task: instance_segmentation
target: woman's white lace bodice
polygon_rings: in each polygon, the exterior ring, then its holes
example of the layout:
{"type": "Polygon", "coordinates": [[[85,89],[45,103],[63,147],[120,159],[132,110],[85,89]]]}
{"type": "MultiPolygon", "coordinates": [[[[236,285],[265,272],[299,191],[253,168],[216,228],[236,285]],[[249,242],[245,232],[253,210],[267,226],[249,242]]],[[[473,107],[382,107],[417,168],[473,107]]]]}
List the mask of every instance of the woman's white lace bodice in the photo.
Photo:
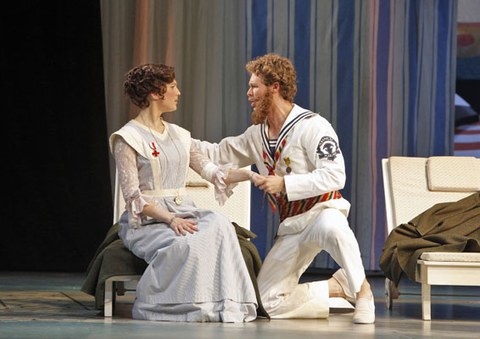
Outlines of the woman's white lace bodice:
{"type": "MultiPolygon", "coordinates": [[[[126,203],[126,208],[129,213],[129,222],[132,227],[138,227],[141,222],[141,214],[145,205],[157,202],[155,197],[149,195],[141,192],[155,189],[154,184],[154,177],[158,173],[153,173],[153,169],[150,165],[150,160],[141,155],[121,137],[115,139],[113,150],[117,168],[119,181],[124,199],[126,203]]],[[[206,180],[214,184],[216,200],[222,205],[232,193],[232,189],[236,184],[227,185],[224,180],[228,175],[229,170],[234,167],[231,164],[219,166],[215,165],[207,158],[191,143],[189,154],[189,166],[198,173],[206,180]]],[[[176,189],[185,185],[185,177],[183,172],[175,167],[180,161],[179,156],[185,161],[180,152],[170,152],[164,162],[168,165],[172,164],[172,168],[163,173],[162,188],[172,189],[176,189]]]]}

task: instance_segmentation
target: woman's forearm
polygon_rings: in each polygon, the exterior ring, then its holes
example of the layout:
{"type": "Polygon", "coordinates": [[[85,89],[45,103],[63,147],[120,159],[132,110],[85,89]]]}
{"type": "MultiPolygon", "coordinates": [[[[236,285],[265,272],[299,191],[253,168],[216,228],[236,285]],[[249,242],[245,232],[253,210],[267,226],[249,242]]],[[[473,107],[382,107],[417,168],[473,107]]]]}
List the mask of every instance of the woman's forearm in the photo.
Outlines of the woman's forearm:
{"type": "Polygon", "coordinates": [[[168,211],[161,208],[154,204],[150,204],[144,206],[142,213],[147,216],[155,219],[162,222],[170,223],[172,218],[176,217],[175,216],[174,214],[168,211]]]}
{"type": "Polygon", "coordinates": [[[228,184],[236,183],[249,180],[253,182],[255,182],[255,181],[259,175],[257,173],[250,170],[236,169],[230,169],[227,178],[225,179],[225,183],[228,184]]]}
{"type": "Polygon", "coordinates": [[[173,229],[177,236],[183,235],[184,236],[188,233],[192,234],[199,231],[197,227],[197,222],[179,217],[177,217],[172,213],[157,206],[158,205],[150,204],[144,206],[142,213],[159,221],[167,223],[169,227],[173,229]]]}

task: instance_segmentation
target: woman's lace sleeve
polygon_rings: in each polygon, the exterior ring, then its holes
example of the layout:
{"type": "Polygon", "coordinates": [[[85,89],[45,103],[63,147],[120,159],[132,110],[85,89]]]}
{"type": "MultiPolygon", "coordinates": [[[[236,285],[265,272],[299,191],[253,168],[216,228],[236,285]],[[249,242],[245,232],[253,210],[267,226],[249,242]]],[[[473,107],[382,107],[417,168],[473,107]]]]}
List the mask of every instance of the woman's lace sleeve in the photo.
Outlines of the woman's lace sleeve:
{"type": "Polygon", "coordinates": [[[192,142],[190,152],[190,167],[195,171],[202,176],[202,178],[212,183],[215,189],[215,198],[220,205],[223,205],[225,202],[233,193],[232,189],[238,185],[235,183],[226,185],[225,180],[228,176],[230,169],[235,169],[238,167],[231,164],[227,164],[218,166],[213,164],[192,142]]]}
{"type": "Polygon", "coordinates": [[[121,138],[117,138],[114,147],[114,155],[120,184],[128,213],[128,218],[130,227],[136,228],[141,225],[143,216],[141,213],[143,210],[144,206],[155,201],[152,197],[141,194],[139,187],[138,171],[137,166],[136,153],[134,149],[130,146],[121,138]]]}

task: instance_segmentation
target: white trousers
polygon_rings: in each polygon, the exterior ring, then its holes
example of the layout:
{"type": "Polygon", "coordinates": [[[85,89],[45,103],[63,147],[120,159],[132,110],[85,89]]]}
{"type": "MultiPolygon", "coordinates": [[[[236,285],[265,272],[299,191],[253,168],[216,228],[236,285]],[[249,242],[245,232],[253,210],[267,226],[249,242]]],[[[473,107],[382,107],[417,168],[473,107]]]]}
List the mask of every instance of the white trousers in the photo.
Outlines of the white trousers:
{"type": "Polygon", "coordinates": [[[329,294],[327,280],[299,284],[299,279],[319,252],[326,250],[337,263],[341,267],[346,271],[350,289],[354,293],[358,292],[365,278],[365,273],[357,241],[344,214],[337,209],[329,208],[324,210],[300,233],[280,236],[267,255],[257,278],[260,294],[264,307],[272,318],[327,318],[329,313],[329,294]]]}

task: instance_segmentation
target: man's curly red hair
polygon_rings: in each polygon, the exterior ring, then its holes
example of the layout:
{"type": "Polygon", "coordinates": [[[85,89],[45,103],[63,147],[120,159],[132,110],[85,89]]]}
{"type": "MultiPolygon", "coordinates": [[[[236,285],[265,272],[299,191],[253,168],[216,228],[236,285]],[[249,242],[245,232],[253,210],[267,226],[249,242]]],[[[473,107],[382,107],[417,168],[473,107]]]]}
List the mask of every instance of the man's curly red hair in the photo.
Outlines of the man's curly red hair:
{"type": "Polygon", "coordinates": [[[280,56],[276,54],[267,54],[257,58],[247,63],[246,69],[250,74],[254,74],[262,79],[265,85],[269,86],[276,82],[280,84],[280,93],[283,98],[292,104],[297,91],[296,80],[296,72],[294,67],[289,59],[280,56]]]}

